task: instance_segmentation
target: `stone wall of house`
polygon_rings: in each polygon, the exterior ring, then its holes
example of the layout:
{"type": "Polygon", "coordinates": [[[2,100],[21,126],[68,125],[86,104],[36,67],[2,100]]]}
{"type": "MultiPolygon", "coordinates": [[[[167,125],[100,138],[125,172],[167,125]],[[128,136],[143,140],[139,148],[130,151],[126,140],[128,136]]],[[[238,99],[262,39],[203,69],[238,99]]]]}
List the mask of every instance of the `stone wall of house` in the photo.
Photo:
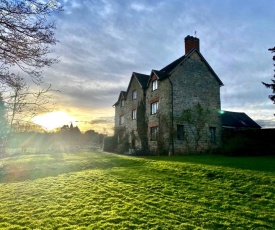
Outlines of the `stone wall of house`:
{"type": "Polygon", "coordinates": [[[124,115],[126,110],[125,105],[123,107],[121,103],[121,99],[120,97],[118,103],[115,107],[115,128],[119,128],[117,127],[121,126],[120,121],[120,116],[124,115]]]}
{"type": "Polygon", "coordinates": [[[200,145],[201,151],[211,148],[219,148],[221,145],[221,127],[220,106],[221,106],[220,99],[220,87],[219,83],[212,72],[210,71],[208,66],[203,62],[198,54],[195,51],[190,57],[181,64],[172,74],[170,78],[173,83],[174,105],[173,114],[174,112],[174,128],[175,130],[178,123],[184,125],[185,137],[183,141],[179,141],[175,136],[174,141],[175,151],[181,152],[190,151],[190,147],[195,145],[194,139],[190,130],[190,125],[183,122],[180,118],[183,110],[191,108],[199,103],[204,107],[210,110],[210,117],[203,131],[204,133],[203,137],[200,141],[200,145]],[[216,142],[211,144],[209,129],[211,127],[215,128],[216,138],[216,142]]]}
{"type": "Polygon", "coordinates": [[[129,140],[130,148],[135,148],[139,149],[141,146],[137,131],[137,120],[132,118],[132,111],[136,109],[137,112],[138,104],[144,97],[144,91],[141,87],[136,77],[133,77],[130,85],[128,89],[127,96],[125,104],[125,122],[126,132],[129,136],[129,140]],[[136,89],[137,94],[137,98],[135,99],[132,98],[133,93],[136,89]]]}
{"type": "Polygon", "coordinates": [[[171,111],[170,84],[169,79],[161,80],[163,81],[158,81],[158,89],[154,91],[152,89],[152,82],[157,78],[152,75],[151,81],[147,90],[146,97],[147,106],[146,111],[148,119],[148,128],[149,142],[149,146],[152,151],[156,151],[158,147],[158,143],[162,142],[160,147],[164,150],[168,150],[170,143],[169,136],[170,138],[171,115],[171,111]],[[157,126],[159,130],[158,140],[151,140],[151,128],[157,126]],[[159,102],[159,109],[157,114],[151,114],[151,104],[157,101],[159,102]]]}

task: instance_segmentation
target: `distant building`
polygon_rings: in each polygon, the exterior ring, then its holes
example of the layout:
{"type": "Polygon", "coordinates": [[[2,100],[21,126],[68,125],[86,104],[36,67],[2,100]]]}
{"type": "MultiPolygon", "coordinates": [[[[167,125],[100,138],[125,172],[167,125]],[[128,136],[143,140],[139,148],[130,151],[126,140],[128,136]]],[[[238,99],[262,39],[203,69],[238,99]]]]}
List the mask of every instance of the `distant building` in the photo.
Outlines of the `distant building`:
{"type": "Polygon", "coordinates": [[[261,129],[261,126],[259,125],[246,114],[242,112],[236,112],[226,111],[222,111],[221,115],[222,121],[222,127],[226,129],[242,130],[247,129],[261,129]]]}
{"type": "Polygon", "coordinates": [[[183,110],[192,108],[199,103],[210,111],[209,119],[202,131],[202,136],[199,140],[200,146],[200,151],[219,148],[221,147],[221,131],[222,127],[220,109],[221,109],[220,92],[220,87],[224,85],[220,79],[208,63],[200,52],[200,45],[198,37],[188,36],[185,39],[185,54],[160,70],[152,70],[149,75],[133,72],[128,87],[126,91],[121,91],[117,101],[114,105],[115,109],[115,130],[119,129],[124,131],[120,135],[127,136],[131,148],[140,149],[142,142],[138,132],[141,127],[145,129],[148,141],[148,145],[151,151],[155,151],[161,146],[168,151],[172,150],[177,153],[184,153],[190,151],[197,141],[192,132],[193,127],[189,124],[181,120],[181,115],[183,110]],[[141,102],[145,102],[145,112],[146,122],[139,123],[140,110],[141,102]]]}

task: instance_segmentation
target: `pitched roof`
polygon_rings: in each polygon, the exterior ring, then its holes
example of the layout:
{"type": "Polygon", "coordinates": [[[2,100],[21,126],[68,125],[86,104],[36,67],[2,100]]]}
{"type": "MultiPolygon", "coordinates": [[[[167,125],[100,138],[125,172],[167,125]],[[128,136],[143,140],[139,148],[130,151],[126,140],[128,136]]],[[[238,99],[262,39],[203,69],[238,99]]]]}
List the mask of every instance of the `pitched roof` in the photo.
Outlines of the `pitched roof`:
{"type": "Polygon", "coordinates": [[[236,112],[226,111],[222,111],[221,116],[222,121],[222,125],[223,127],[232,128],[238,128],[236,129],[243,128],[261,128],[261,126],[260,126],[246,114],[242,112],[236,112]]]}
{"type": "Polygon", "coordinates": [[[133,72],[133,75],[136,76],[137,79],[143,89],[147,87],[147,83],[148,83],[150,77],[149,75],[141,74],[142,73],[133,72]]]}
{"type": "Polygon", "coordinates": [[[132,82],[133,78],[135,77],[140,85],[142,89],[143,89],[147,88],[147,84],[149,80],[150,76],[148,75],[143,74],[135,72],[133,72],[128,86],[127,91],[121,91],[119,97],[117,101],[113,106],[114,106],[118,105],[121,98],[122,98],[126,99],[127,95],[128,92],[132,82]]]}
{"type": "Polygon", "coordinates": [[[184,59],[185,61],[186,55],[183,55],[183,56],[177,59],[160,70],[161,71],[166,73],[167,74],[171,73],[184,59]]]}
{"type": "Polygon", "coordinates": [[[125,91],[121,91],[118,98],[117,102],[112,106],[114,106],[118,105],[121,98],[126,99],[127,92],[125,91]]]}
{"type": "Polygon", "coordinates": [[[188,54],[182,56],[171,63],[160,70],[158,71],[154,70],[156,74],[159,78],[159,80],[164,79],[164,78],[169,76],[170,73],[174,71],[177,67],[189,57],[192,53],[197,52],[198,54],[206,65],[207,65],[208,68],[212,73],[221,86],[223,86],[223,84],[222,82],[209,64],[205,59],[201,53],[196,49],[192,49],[188,54]]]}
{"type": "Polygon", "coordinates": [[[131,85],[134,78],[136,78],[142,89],[146,89],[147,87],[147,83],[149,80],[150,76],[148,75],[143,74],[135,72],[133,72],[129,83],[127,89],[126,94],[127,94],[129,90],[131,85]]]}
{"type": "MultiPolygon", "coordinates": [[[[208,63],[204,58],[200,52],[196,49],[192,49],[189,53],[182,56],[166,66],[160,70],[152,70],[150,75],[143,74],[135,72],[133,72],[131,78],[126,92],[124,91],[127,96],[127,94],[128,92],[132,81],[134,77],[136,78],[140,85],[142,89],[146,89],[148,86],[150,79],[151,78],[153,73],[157,76],[159,80],[165,79],[167,77],[184,61],[191,55],[193,54],[191,53],[197,52],[200,57],[201,57],[202,61],[206,64],[208,68],[212,73],[221,86],[223,86],[223,84],[222,82],[214,71],[208,63]]],[[[117,105],[118,101],[113,105],[117,105]]]]}
{"type": "Polygon", "coordinates": [[[151,77],[153,73],[154,74],[158,77],[159,81],[160,80],[166,77],[167,75],[165,71],[153,70],[151,72],[151,77]]]}
{"type": "Polygon", "coordinates": [[[142,89],[148,88],[147,87],[147,83],[149,80],[150,76],[148,75],[143,74],[135,72],[133,72],[129,83],[127,88],[127,92],[126,90],[127,94],[132,83],[134,77],[136,78],[142,89]]]}

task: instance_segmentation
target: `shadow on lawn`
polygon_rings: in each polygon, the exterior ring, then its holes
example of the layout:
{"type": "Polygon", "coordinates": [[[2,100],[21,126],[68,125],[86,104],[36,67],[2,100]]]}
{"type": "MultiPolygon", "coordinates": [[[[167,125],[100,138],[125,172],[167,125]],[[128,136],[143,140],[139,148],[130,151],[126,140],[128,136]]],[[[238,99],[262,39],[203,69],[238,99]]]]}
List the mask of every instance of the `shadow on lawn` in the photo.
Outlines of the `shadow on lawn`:
{"type": "Polygon", "coordinates": [[[159,161],[175,162],[190,163],[207,165],[216,166],[228,167],[237,169],[241,169],[258,171],[275,174],[275,156],[267,156],[261,157],[257,156],[251,157],[232,157],[220,155],[213,155],[207,154],[209,155],[196,155],[180,156],[176,156],[170,157],[166,156],[146,157],[149,159],[159,161]]]}
{"type": "Polygon", "coordinates": [[[144,160],[137,158],[127,158],[122,156],[120,157],[114,154],[102,153],[93,153],[84,152],[80,153],[67,154],[67,153],[56,155],[48,154],[26,155],[14,156],[5,158],[0,161],[0,183],[10,183],[23,181],[30,180],[35,180],[41,178],[59,176],[57,175],[68,173],[78,172],[86,170],[107,170],[116,167],[129,167],[141,165],[144,163],[144,160]]]}

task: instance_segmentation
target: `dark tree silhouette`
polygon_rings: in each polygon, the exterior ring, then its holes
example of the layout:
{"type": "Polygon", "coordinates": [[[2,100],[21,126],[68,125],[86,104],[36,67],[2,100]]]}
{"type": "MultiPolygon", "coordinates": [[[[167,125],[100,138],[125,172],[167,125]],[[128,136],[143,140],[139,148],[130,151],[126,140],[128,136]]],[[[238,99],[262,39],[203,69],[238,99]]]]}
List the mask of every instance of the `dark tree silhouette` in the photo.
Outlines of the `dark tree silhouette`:
{"type": "Polygon", "coordinates": [[[57,58],[52,58],[46,56],[53,51],[49,48],[57,43],[57,41],[54,35],[54,30],[56,29],[55,22],[49,20],[49,16],[56,12],[63,10],[57,1],[53,0],[46,1],[36,0],[1,0],[0,3],[0,81],[3,83],[8,82],[12,77],[10,67],[17,66],[31,77],[34,82],[38,83],[42,80],[41,73],[43,67],[50,66],[58,61],[57,58]]]}
{"type": "Polygon", "coordinates": [[[141,150],[144,155],[150,154],[149,153],[148,134],[148,120],[146,116],[146,105],[145,98],[138,103],[137,112],[137,130],[138,136],[141,142],[141,150]]]}
{"type": "MultiPolygon", "coordinates": [[[[274,94],[269,95],[270,100],[272,100],[275,105],[275,80],[271,79],[272,83],[268,83],[262,82],[262,84],[264,84],[267,88],[271,88],[272,89],[272,93],[274,94]]],[[[273,48],[267,49],[273,53],[275,52],[275,47],[273,48]]],[[[275,61],[275,54],[273,57],[273,61],[275,61]]],[[[274,73],[274,77],[275,79],[275,75],[274,73]]],[[[275,67],[275,64],[274,65],[275,67]]],[[[275,73],[275,70],[274,71],[275,73]]]]}

